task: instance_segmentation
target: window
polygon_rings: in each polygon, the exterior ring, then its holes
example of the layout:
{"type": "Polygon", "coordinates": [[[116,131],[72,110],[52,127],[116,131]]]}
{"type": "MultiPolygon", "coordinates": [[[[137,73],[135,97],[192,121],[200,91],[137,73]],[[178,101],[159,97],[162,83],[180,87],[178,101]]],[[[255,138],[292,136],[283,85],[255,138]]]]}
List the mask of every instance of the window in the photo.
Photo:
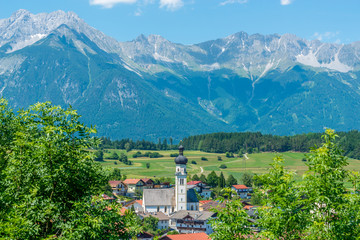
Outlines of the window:
{"type": "Polygon", "coordinates": [[[167,206],[165,206],[164,212],[167,212],[167,206]]]}
{"type": "Polygon", "coordinates": [[[158,205],[157,210],[158,213],[160,209],[160,208],[158,205]]]}
{"type": "Polygon", "coordinates": [[[194,210],[193,206],[192,204],[190,210],[194,210]]]}
{"type": "Polygon", "coordinates": [[[172,207],[172,212],[174,212],[174,207],[172,207]]]}

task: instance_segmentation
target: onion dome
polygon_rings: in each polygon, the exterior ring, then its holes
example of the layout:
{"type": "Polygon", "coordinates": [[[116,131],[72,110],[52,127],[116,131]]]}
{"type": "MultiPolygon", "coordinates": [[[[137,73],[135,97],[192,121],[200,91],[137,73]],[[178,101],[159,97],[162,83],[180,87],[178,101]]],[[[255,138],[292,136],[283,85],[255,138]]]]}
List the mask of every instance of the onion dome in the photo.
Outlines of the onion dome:
{"type": "Polygon", "coordinates": [[[187,164],[188,160],[185,156],[183,156],[184,147],[181,144],[179,147],[179,156],[175,158],[175,163],[178,164],[187,164]]]}

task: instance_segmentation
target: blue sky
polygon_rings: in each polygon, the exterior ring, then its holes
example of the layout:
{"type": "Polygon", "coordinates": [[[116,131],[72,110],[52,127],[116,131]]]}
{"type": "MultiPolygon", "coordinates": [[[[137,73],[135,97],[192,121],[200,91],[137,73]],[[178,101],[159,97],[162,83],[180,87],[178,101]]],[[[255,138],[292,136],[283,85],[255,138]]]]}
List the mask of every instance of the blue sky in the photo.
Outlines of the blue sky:
{"type": "Polygon", "coordinates": [[[72,11],[76,13],[90,25],[120,41],[129,41],[141,34],[156,34],[161,35],[171,41],[186,44],[190,44],[224,37],[240,31],[244,31],[250,34],[258,33],[263,34],[277,34],[291,33],[306,39],[317,39],[328,42],[349,43],[355,41],[360,41],[360,0],[224,0],[0,0],[0,18],[8,18],[15,11],[19,9],[27,9],[33,13],[48,12],[57,10],[72,11]]]}

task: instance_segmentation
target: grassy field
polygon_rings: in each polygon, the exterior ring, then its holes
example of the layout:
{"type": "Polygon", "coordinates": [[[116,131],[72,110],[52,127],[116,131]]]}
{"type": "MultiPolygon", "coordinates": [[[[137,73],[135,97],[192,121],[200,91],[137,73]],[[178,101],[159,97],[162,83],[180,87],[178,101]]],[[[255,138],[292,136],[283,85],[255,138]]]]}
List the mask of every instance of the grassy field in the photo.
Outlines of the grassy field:
{"type": "MultiPolygon", "coordinates": [[[[241,176],[244,172],[250,172],[259,174],[267,172],[269,166],[276,153],[257,153],[248,155],[248,159],[236,157],[234,158],[226,158],[224,154],[209,153],[197,151],[185,151],[184,154],[189,160],[187,165],[188,173],[192,175],[197,173],[200,177],[202,167],[204,175],[209,174],[213,170],[219,174],[222,171],[226,177],[231,174],[239,180],[241,176]],[[226,169],[220,169],[219,166],[224,163],[227,167],[226,169]],[[203,156],[209,160],[206,161],[200,160],[203,156]],[[218,161],[218,156],[222,157],[222,161],[218,161]],[[196,161],[198,164],[191,164],[192,161],[196,161]]],[[[131,151],[127,153],[121,150],[113,150],[111,149],[106,151],[104,155],[105,161],[100,163],[107,168],[119,168],[122,174],[126,174],[128,178],[140,178],[149,177],[154,178],[165,177],[169,177],[173,178],[175,169],[174,157],[170,157],[170,153],[177,153],[177,150],[169,151],[150,151],[153,152],[157,152],[165,156],[161,158],[149,158],[145,157],[137,158],[132,158],[132,155],[137,151],[131,151]],[[118,161],[114,164],[115,160],[111,160],[105,159],[114,151],[118,153],[122,152],[126,154],[129,160],[133,162],[133,165],[126,165],[118,161]],[[150,168],[146,169],[146,163],[150,163],[150,168]]],[[[290,152],[286,152],[281,154],[284,157],[286,168],[290,170],[295,170],[300,177],[308,168],[302,160],[304,157],[304,153],[290,152]]],[[[360,171],[360,161],[358,160],[349,159],[349,164],[348,169],[360,171]]],[[[140,152],[144,153],[147,151],[142,151],[140,152]]]]}

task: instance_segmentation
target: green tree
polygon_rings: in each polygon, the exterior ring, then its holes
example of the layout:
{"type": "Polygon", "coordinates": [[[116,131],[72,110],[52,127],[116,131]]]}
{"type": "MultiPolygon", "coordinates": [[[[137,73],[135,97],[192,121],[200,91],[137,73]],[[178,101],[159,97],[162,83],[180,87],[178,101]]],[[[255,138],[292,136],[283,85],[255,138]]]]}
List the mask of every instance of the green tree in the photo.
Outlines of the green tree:
{"type": "Polygon", "coordinates": [[[121,173],[120,169],[116,168],[114,168],[111,174],[109,179],[112,180],[121,180],[121,173]]]}
{"type": "Polygon", "coordinates": [[[226,185],[227,187],[231,187],[233,185],[237,185],[237,181],[233,175],[231,174],[230,174],[227,179],[226,181],[226,185]]]}
{"type": "Polygon", "coordinates": [[[95,152],[94,155],[95,156],[94,160],[97,161],[103,161],[103,158],[104,154],[102,150],[99,150],[95,152]]]}
{"type": "Polygon", "coordinates": [[[226,183],[223,173],[221,172],[220,176],[218,178],[218,187],[223,188],[225,187],[226,183]]]}
{"type": "Polygon", "coordinates": [[[241,181],[244,185],[248,187],[252,187],[253,181],[253,179],[254,175],[250,173],[246,172],[241,176],[241,181]]]}
{"type": "Polygon", "coordinates": [[[158,221],[160,221],[156,218],[152,216],[150,216],[145,218],[144,217],[143,224],[144,230],[147,231],[156,232],[158,225],[158,221]]]}
{"type": "MultiPolygon", "coordinates": [[[[337,135],[332,129],[327,129],[323,138],[324,142],[321,147],[312,149],[310,154],[307,157],[307,165],[309,169],[304,176],[305,193],[307,197],[306,203],[312,213],[311,223],[308,229],[308,234],[310,234],[312,239],[354,239],[360,237],[359,223],[360,223],[358,212],[359,206],[359,194],[346,194],[347,190],[344,184],[349,176],[351,180],[355,178],[350,177],[350,172],[344,168],[348,165],[347,159],[342,155],[342,151],[336,142],[337,135]]],[[[354,187],[356,190],[356,181],[354,187]]]]}
{"type": "Polygon", "coordinates": [[[207,183],[207,180],[205,175],[203,174],[201,174],[199,180],[203,182],[203,183],[207,183]]]}
{"type": "Polygon", "coordinates": [[[0,100],[0,128],[5,131],[0,134],[0,147],[1,161],[6,164],[1,166],[0,190],[0,238],[11,239],[33,239],[46,238],[50,236],[66,239],[82,238],[95,239],[101,234],[103,238],[112,239],[126,238],[131,231],[132,225],[124,226],[128,223],[125,216],[121,216],[114,207],[107,208],[108,204],[100,199],[93,200],[89,197],[101,194],[103,187],[108,182],[108,176],[99,163],[94,162],[92,155],[87,149],[94,147],[100,142],[90,135],[95,133],[95,129],[87,127],[79,121],[80,116],[71,108],[65,110],[57,106],[53,106],[49,103],[38,103],[25,110],[19,110],[17,115],[12,114],[5,101],[0,100]],[[9,143],[4,142],[3,139],[8,139],[9,143]],[[116,224],[124,221],[124,224],[116,224]],[[112,210],[104,211],[111,208],[112,210]],[[7,149],[5,153],[3,149],[7,149]]]}
{"type": "Polygon", "coordinates": [[[150,163],[148,163],[150,162],[146,163],[146,168],[149,169],[150,167],[150,163]]]}
{"type": "Polygon", "coordinates": [[[225,208],[214,208],[213,211],[217,213],[217,217],[212,219],[209,221],[214,231],[210,236],[212,240],[235,239],[247,239],[250,234],[252,233],[249,227],[248,216],[246,212],[243,208],[241,201],[239,200],[228,201],[224,199],[221,199],[221,202],[225,202],[225,208]]]}
{"type": "Polygon", "coordinates": [[[192,181],[199,181],[200,179],[197,174],[194,174],[192,177],[192,181]]]}
{"type": "Polygon", "coordinates": [[[211,187],[216,187],[218,184],[218,178],[217,174],[213,171],[208,175],[206,183],[211,187]]]}
{"type": "Polygon", "coordinates": [[[115,152],[112,152],[108,158],[108,159],[112,159],[117,160],[119,159],[119,155],[115,152]]]}

